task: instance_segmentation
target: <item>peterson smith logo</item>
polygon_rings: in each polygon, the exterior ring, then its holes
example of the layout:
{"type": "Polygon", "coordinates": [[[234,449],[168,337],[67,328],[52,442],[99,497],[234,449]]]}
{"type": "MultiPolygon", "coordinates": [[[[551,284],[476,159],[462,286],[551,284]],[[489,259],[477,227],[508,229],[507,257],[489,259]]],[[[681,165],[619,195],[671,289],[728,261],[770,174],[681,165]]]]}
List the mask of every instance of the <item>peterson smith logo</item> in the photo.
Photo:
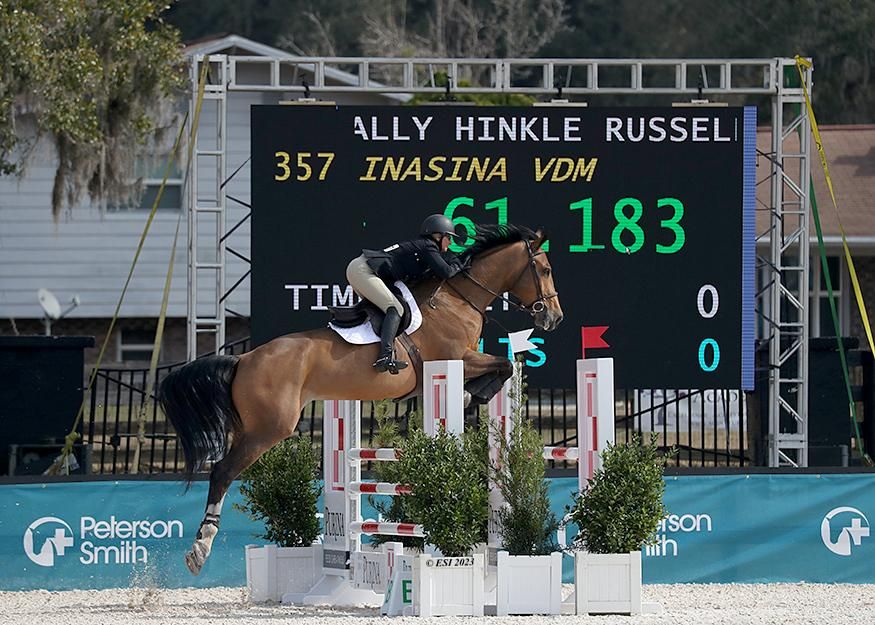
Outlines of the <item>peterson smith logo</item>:
{"type": "Polygon", "coordinates": [[[86,565],[124,565],[149,562],[149,548],[156,544],[154,540],[183,539],[183,522],[177,519],[163,520],[131,519],[120,519],[112,515],[104,519],[84,515],[79,519],[78,536],[67,522],[57,517],[41,517],[30,524],[24,532],[23,549],[28,558],[37,565],[45,567],[54,567],[58,558],[67,555],[76,545],[79,564],[86,565]]]}
{"type": "Polygon", "coordinates": [[[862,512],[855,508],[842,506],[831,510],[824,518],[821,524],[821,537],[824,544],[831,552],[841,556],[850,556],[852,552],[852,546],[860,547],[862,538],[870,536],[870,531],[868,519],[862,512]],[[833,535],[836,530],[838,531],[837,538],[833,541],[833,535]]]}
{"type": "Polygon", "coordinates": [[[30,524],[24,533],[23,546],[25,553],[30,560],[36,564],[45,567],[52,567],[55,562],[55,557],[65,555],[65,549],[74,547],[73,529],[64,521],[55,517],[42,517],[30,524]]]}

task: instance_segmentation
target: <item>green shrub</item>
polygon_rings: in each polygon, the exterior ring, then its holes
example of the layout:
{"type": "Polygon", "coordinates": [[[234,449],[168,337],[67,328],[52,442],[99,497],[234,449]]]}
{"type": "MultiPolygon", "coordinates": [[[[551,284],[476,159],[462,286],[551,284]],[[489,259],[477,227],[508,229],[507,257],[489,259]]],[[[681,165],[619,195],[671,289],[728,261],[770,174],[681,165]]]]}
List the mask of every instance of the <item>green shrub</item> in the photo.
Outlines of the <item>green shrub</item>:
{"type": "Polygon", "coordinates": [[[503,547],[512,555],[541,555],[551,553],[557,549],[553,538],[559,523],[550,509],[547,484],[545,480],[545,463],[542,456],[543,442],[540,435],[526,418],[517,413],[512,419],[512,430],[510,436],[506,438],[499,433],[495,438],[501,441],[499,448],[499,467],[494,470],[493,477],[507,505],[497,511],[503,547]]]}
{"type": "Polygon", "coordinates": [[[317,500],[321,492],[316,476],[317,462],[309,438],[299,436],[284,440],[266,453],[256,462],[243,472],[240,491],[245,500],[244,504],[234,504],[237,508],[254,520],[263,520],[266,528],[265,533],[257,536],[282,547],[299,547],[312,545],[321,531],[317,516],[317,500]]]}
{"type": "MultiPolygon", "coordinates": [[[[374,446],[401,449],[403,448],[405,440],[400,434],[398,426],[391,413],[391,400],[374,401],[374,414],[377,428],[374,438],[374,446]]],[[[405,496],[380,497],[368,496],[369,501],[387,522],[403,522],[420,523],[418,519],[414,518],[412,511],[405,509],[405,496]]],[[[375,481],[395,483],[403,483],[398,462],[375,462],[371,465],[375,481]]],[[[407,536],[374,535],[370,537],[372,543],[379,544],[387,542],[402,542],[405,548],[422,551],[424,544],[423,538],[407,536]]],[[[421,412],[415,411],[410,413],[409,424],[410,430],[421,428],[421,412]]]]}
{"type": "Polygon", "coordinates": [[[420,430],[411,430],[398,463],[399,481],[412,486],[412,494],[403,498],[402,509],[410,516],[404,520],[421,523],[424,527],[427,542],[434,545],[446,556],[465,556],[485,536],[488,517],[488,496],[484,477],[485,471],[479,434],[472,432],[459,438],[442,430],[432,439],[420,430]]]}
{"type": "Polygon", "coordinates": [[[574,542],[574,547],[594,553],[626,553],[640,550],[642,546],[653,544],[657,527],[667,513],[663,503],[664,483],[662,474],[666,459],[658,454],[654,437],[649,444],[642,444],[639,437],[635,436],[631,443],[611,445],[601,454],[602,466],[589,481],[586,492],[578,495],[571,512],[571,520],[578,525],[580,531],[574,542]]]}

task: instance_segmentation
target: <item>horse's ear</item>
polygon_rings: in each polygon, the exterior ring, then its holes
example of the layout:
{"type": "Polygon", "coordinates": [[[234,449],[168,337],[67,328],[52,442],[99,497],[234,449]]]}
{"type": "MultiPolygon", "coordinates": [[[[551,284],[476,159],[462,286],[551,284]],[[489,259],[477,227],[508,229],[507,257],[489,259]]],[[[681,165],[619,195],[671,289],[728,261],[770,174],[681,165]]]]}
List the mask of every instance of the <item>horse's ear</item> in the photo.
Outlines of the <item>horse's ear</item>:
{"type": "Polygon", "coordinates": [[[534,250],[540,249],[543,244],[547,239],[547,235],[545,230],[543,227],[539,227],[535,233],[536,236],[533,242],[532,246],[534,250]]]}

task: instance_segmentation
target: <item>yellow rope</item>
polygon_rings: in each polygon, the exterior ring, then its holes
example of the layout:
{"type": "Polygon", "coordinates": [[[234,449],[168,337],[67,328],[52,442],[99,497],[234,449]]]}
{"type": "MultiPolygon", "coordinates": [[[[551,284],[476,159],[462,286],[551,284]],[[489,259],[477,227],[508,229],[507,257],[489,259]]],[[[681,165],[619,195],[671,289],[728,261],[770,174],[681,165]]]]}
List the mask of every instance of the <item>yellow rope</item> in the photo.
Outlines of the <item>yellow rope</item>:
{"type": "MultiPolygon", "coordinates": [[[[137,263],[158,208],[159,202],[168,178],[185,129],[186,116],[178,133],[171,153],[168,159],[163,179],[153,204],[142,233],[124,285],[95,364],[92,370],[86,389],[71,430],[65,437],[65,443],[60,456],[45,473],[51,475],[59,474],[62,468],[68,469],[67,459],[72,452],[73,446],[80,437],[77,430],[82,420],[88,395],[91,391],[98,372],[109,343],[137,263]]],[[[188,147],[189,163],[190,161],[202,102],[209,63],[205,61],[200,75],[194,122],[192,126],[191,140],[188,147]]],[[[150,374],[154,379],[154,368],[150,368],[150,374]]],[[[153,363],[156,355],[157,348],[153,353],[153,363]]],[[[144,403],[148,400],[149,394],[144,399],[144,403]]]]}
{"type": "MultiPolygon", "coordinates": [[[[811,69],[812,63],[796,54],[795,61],[799,74],[807,111],[830,195],[841,234],[843,248],[858,306],[871,350],[875,354],[875,347],[866,308],[838,209],[825,152],[810,99],[803,69],[811,69]]],[[[873,460],[866,451],[860,434],[845,353],[840,336],[840,330],[826,258],[820,221],[814,191],[813,182],[810,182],[811,204],[823,269],[828,289],[831,311],[835,328],[845,385],[848,393],[849,415],[855,434],[855,440],[863,462],[868,466],[873,466],[873,460]]]]}
{"type": "Polygon", "coordinates": [[[875,354],[875,345],[865,304],[857,275],[839,212],[825,152],[806,84],[803,68],[811,69],[812,63],[796,54],[795,58],[796,66],[800,76],[803,93],[812,130],[824,174],[841,235],[843,249],[848,267],[856,299],[871,351],[875,354]]]}
{"type": "MultiPolygon", "coordinates": [[[[156,373],[160,352],[160,346],[162,341],[172,281],[174,265],[182,214],[181,212],[178,218],[163,292],[162,303],[158,321],[147,379],[147,384],[138,416],[138,427],[133,459],[129,468],[129,473],[134,474],[139,473],[141,452],[143,446],[145,442],[145,424],[147,407],[154,392],[156,373]]],[[[192,156],[197,137],[197,132],[205,87],[205,78],[210,62],[204,62],[198,86],[198,91],[187,154],[187,163],[191,163],[192,156]]],[[[164,186],[163,181],[156,202],[156,207],[164,186]]]]}

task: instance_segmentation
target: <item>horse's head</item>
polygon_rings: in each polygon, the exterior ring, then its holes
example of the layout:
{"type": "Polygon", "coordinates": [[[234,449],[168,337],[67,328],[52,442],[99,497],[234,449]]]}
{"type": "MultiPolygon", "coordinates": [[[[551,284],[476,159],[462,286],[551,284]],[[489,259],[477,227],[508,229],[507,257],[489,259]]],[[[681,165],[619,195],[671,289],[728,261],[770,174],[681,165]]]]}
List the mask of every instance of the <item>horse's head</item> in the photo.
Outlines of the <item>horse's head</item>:
{"type": "Polygon", "coordinates": [[[460,291],[458,286],[453,289],[474,308],[480,311],[503,292],[508,292],[521,302],[518,307],[531,314],[536,326],[547,331],[555,329],[562,320],[563,315],[553,280],[551,266],[542,247],[546,239],[545,234],[540,230],[534,232],[525,227],[508,224],[494,225],[479,224],[473,242],[461,255],[463,261],[472,263],[472,271],[464,275],[473,284],[471,288],[475,293],[479,291],[479,297],[474,296],[474,300],[479,300],[479,304],[460,291]]]}
{"type": "Polygon", "coordinates": [[[556,289],[553,280],[552,269],[545,251],[541,249],[546,237],[542,230],[538,230],[533,240],[527,239],[522,240],[523,266],[517,278],[508,291],[520,300],[523,306],[533,317],[536,326],[546,331],[553,331],[563,319],[563,314],[556,289]]]}

